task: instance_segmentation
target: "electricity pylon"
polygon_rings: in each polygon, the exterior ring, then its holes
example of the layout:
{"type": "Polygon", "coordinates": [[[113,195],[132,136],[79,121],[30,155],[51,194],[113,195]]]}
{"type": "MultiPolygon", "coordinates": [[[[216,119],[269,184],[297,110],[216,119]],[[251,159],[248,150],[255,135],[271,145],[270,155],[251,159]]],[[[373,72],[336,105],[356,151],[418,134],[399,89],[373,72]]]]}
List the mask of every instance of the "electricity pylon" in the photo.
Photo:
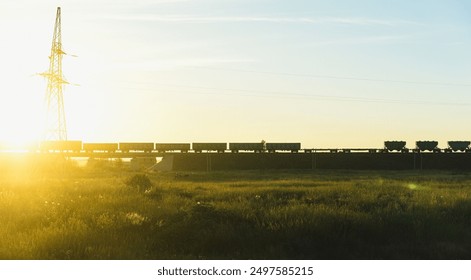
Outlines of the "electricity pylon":
{"type": "Polygon", "coordinates": [[[63,78],[62,67],[62,56],[66,53],[62,51],[61,32],[61,9],[59,6],[57,10],[52,43],[51,52],[49,57],[50,61],[49,70],[41,75],[47,78],[46,103],[46,120],[44,140],[67,140],[67,133],[65,113],[64,109],[63,90],[63,85],[69,83],[63,78]]]}

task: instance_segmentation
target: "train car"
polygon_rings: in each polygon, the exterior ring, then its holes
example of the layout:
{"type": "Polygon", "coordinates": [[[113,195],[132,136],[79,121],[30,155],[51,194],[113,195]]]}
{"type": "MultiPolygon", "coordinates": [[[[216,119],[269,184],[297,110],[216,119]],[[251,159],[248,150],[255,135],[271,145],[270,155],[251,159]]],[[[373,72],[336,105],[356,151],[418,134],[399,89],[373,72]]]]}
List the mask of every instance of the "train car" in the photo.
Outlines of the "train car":
{"type": "Polygon", "coordinates": [[[192,143],[192,148],[195,152],[210,151],[216,151],[220,153],[224,152],[227,148],[227,143],[192,143]]]}
{"type": "Polygon", "coordinates": [[[159,152],[178,151],[184,153],[188,152],[191,148],[191,144],[189,143],[156,143],[155,146],[155,150],[159,152]]]}
{"type": "Polygon", "coordinates": [[[230,150],[234,153],[236,153],[240,151],[252,151],[256,153],[262,152],[264,149],[264,143],[229,143],[229,150],[230,150]]]}
{"type": "Polygon", "coordinates": [[[440,152],[441,150],[437,147],[438,145],[438,141],[416,141],[416,152],[430,151],[431,152],[440,152]]]}
{"type": "Polygon", "coordinates": [[[471,141],[448,141],[448,148],[444,150],[446,151],[444,152],[455,152],[459,151],[466,152],[471,152],[471,148],[470,147],[471,141]]]}
{"type": "Polygon", "coordinates": [[[120,143],[119,144],[119,150],[122,152],[142,152],[151,153],[154,148],[154,143],[136,142],[122,142],[120,143]]]}
{"type": "Polygon", "coordinates": [[[42,152],[80,152],[82,149],[82,141],[75,141],[67,140],[61,141],[57,140],[59,141],[41,141],[39,147],[42,152]]]}
{"type": "Polygon", "coordinates": [[[301,144],[299,143],[266,143],[266,148],[268,152],[285,151],[290,151],[293,153],[297,153],[301,148],[301,144]]]}
{"type": "Polygon", "coordinates": [[[118,143],[83,143],[83,150],[87,152],[114,152],[118,150],[118,143]]]}
{"type": "Polygon", "coordinates": [[[410,150],[406,148],[406,141],[385,141],[384,143],[384,147],[383,152],[391,152],[395,151],[402,152],[407,152],[410,150]]]}

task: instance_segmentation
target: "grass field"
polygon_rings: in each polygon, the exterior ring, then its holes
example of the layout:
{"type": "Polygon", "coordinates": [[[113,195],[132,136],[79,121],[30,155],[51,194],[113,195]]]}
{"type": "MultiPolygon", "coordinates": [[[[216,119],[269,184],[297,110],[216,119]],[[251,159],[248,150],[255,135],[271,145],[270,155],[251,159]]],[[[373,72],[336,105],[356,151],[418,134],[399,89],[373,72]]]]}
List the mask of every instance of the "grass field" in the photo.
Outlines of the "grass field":
{"type": "Polygon", "coordinates": [[[101,164],[80,168],[71,163],[59,162],[53,165],[37,162],[26,167],[20,164],[0,164],[0,259],[471,259],[471,173],[430,171],[425,172],[359,171],[251,171],[200,173],[163,173],[147,174],[154,186],[145,190],[129,186],[125,183],[135,174],[124,167],[101,164]]]}

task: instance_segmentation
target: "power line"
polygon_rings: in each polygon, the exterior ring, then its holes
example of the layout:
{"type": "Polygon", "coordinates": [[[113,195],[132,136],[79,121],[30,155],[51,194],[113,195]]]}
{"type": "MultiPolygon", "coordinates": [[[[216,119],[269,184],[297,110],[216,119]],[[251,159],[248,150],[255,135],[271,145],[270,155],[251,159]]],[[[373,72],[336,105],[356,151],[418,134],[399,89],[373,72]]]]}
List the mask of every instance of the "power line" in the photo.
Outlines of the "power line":
{"type": "MultiPolygon", "coordinates": [[[[471,103],[455,102],[441,102],[435,101],[413,100],[388,99],[384,98],[368,98],[337,95],[313,94],[309,94],[289,92],[263,91],[244,89],[234,89],[210,87],[177,85],[171,84],[128,82],[127,82],[123,83],[136,84],[144,84],[157,85],[165,87],[171,87],[192,89],[209,90],[213,91],[216,90],[219,92],[198,92],[192,91],[170,90],[166,89],[166,91],[183,94],[187,94],[229,96],[260,97],[265,98],[271,97],[284,98],[306,98],[318,100],[329,101],[355,102],[364,103],[385,103],[392,104],[415,105],[428,105],[451,106],[471,106],[471,103]],[[235,93],[227,93],[229,92],[237,92],[235,93]]],[[[150,91],[155,92],[161,91],[161,89],[148,87],[121,87],[124,89],[142,91],[150,91]]]]}
{"type": "Polygon", "coordinates": [[[327,75],[304,74],[298,73],[272,72],[270,71],[260,71],[240,69],[218,68],[213,67],[193,66],[188,66],[188,68],[194,68],[211,70],[218,71],[242,72],[245,73],[253,73],[270,75],[285,76],[301,77],[316,78],[326,79],[347,80],[359,81],[376,82],[396,83],[411,84],[421,85],[438,86],[448,86],[467,87],[471,87],[471,84],[463,83],[436,82],[403,80],[385,79],[364,78],[360,77],[350,77],[327,75]]]}

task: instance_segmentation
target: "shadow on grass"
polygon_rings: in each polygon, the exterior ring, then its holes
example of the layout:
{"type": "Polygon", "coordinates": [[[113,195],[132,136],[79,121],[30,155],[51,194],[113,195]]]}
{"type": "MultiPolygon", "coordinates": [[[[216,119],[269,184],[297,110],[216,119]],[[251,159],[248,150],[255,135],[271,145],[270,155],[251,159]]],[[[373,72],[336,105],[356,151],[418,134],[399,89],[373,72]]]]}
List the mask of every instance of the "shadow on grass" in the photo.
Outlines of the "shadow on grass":
{"type": "Polygon", "coordinates": [[[244,217],[230,210],[218,209],[210,205],[196,205],[186,212],[182,213],[156,232],[153,250],[156,258],[187,259],[469,259],[471,255],[471,226],[468,218],[471,211],[471,201],[461,201],[450,207],[439,207],[435,209],[419,207],[411,212],[401,210],[387,213],[361,214],[347,210],[334,212],[322,211],[307,218],[290,223],[284,219],[244,217]]]}

